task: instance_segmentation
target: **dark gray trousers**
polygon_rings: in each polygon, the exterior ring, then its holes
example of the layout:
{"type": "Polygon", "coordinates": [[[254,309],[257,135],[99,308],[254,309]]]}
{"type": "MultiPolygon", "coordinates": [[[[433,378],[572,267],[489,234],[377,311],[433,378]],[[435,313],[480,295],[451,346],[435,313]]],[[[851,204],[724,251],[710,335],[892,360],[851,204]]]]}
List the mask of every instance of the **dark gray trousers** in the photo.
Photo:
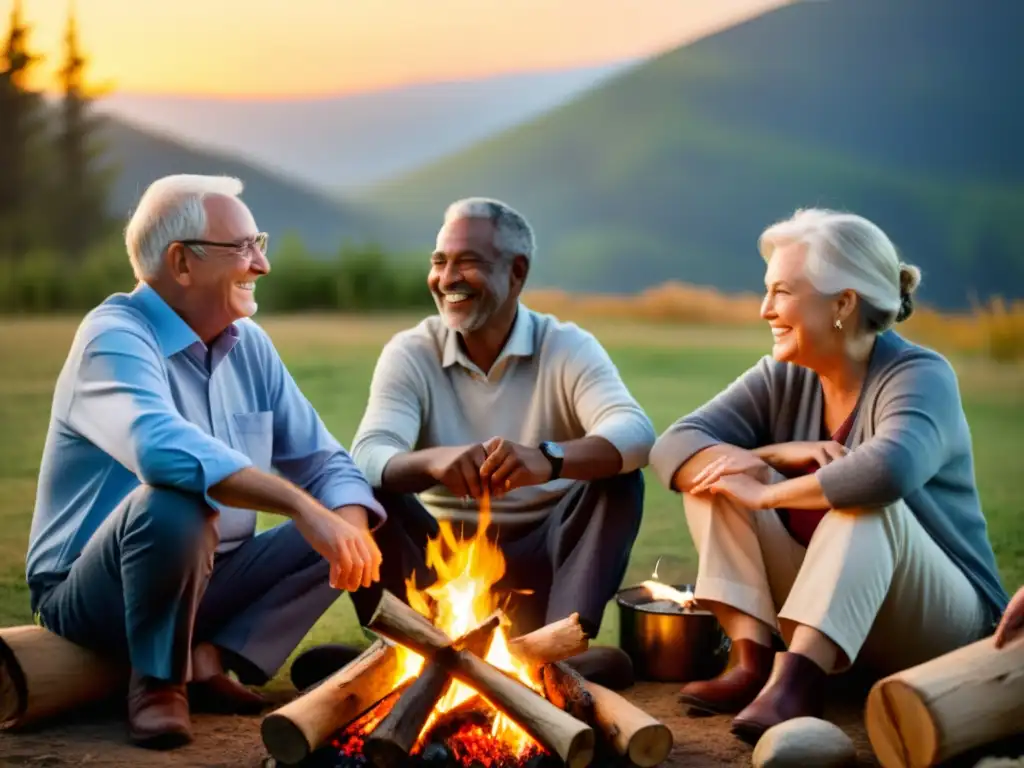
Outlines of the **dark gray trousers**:
{"type": "Polygon", "coordinates": [[[188,680],[190,651],[196,643],[209,642],[221,648],[226,667],[233,670],[244,683],[263,684],[272,677],[317,620],[341,593],[329,586],[329,566],[289,522],[259,534],[228,553],[214,554],[218,543],[217,515],[200,496],[142,485],[125,498],[97,530],[67,574],[32,586],[33,608],[46,628],[80,645],[128,661],[139,675],[180,682],[188,680]]]}
{"type": "MultiPolygon", "coordinates": [[[[506,574],[495,587],[501,594],[511,593],[507,611],[513,623],[514,636],[578,612],[583,627],[591,637],[597,636],[606,606],[620,587],[640,527],[644,497],[644,478],[639,470],[607,479],[580,484],[567,494],[545,520],[521,530],[502,529],[498,542],[506,560],[506,574]]],[[[388,521],[374,534],[383,556],[380,582],[351,594],[360,622],[366,626],[385,588],[407,601],[406,578],[415,572],[418,589],[430,585],[437,576],[425,566],[426,541],[439,533],[438,523],[413,495],[389,494],[378,490],[377,497],[388,511],[388,521]]]]}

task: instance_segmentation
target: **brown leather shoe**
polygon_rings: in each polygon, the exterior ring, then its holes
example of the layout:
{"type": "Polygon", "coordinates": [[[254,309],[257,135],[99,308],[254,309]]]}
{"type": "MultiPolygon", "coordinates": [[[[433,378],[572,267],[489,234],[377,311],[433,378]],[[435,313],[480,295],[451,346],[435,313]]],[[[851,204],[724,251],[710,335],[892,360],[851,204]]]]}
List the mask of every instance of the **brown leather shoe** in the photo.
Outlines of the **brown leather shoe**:
{"type": "Polygon", "coordinates": [[[189,699],[195,711],[200,712],[224,714],[258,714],[269,702],[261,695],[249,689],[226,674],[221,673],[201,681],[192,681],[188,686],[189,699]]]}
{"type": "Polygon", "coordinates": [[[755,745],[766,730],[782,722],[802,716],[821,718],[824,710],[824,696],[827,673],[808,657],[790,651],[777,654],[769,683],[753,702],[739,713],[733,721],[731,730],[738,738],[755,745]]]}
{"type": "Polygon", "coordinates": [[[772,648],[748,639],[733,640],[730,652],[730,663],[725,671],[712,680],[690,682],[681,688],[679,702],[690,706],[690,715],[727,714],[737,713],[754,700],[769,678],[775,653],[772,648]]]}
{"type": "Polygon", "coordinates": [[[133,673],[130,680],[127,700],[128,708],[129,739],[133,744],[150,749],[172,749],[192,741],[188,702],[183,685],[147,678],[141,678],[133,673]]]}

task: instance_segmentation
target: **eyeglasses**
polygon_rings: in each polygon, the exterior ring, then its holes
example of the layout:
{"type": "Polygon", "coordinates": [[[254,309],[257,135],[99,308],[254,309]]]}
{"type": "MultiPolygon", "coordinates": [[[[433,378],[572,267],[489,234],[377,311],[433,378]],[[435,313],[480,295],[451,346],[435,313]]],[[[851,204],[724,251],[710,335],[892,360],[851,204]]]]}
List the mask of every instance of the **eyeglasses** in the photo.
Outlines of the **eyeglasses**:
{"type": "Polygon", "coordinates": [[[228,249],[231,254],[237,257],[246,257],[250,255],[250,251],[254,248],[259,251],[261,255],[266,255],[270,236],[266,232],[261,232],[251,239],[241,243],[229,243],[197,239],[179,240],[175,242],[192,249],[201,255],[205,255],[204,247],[214,247],[228,249]]]}

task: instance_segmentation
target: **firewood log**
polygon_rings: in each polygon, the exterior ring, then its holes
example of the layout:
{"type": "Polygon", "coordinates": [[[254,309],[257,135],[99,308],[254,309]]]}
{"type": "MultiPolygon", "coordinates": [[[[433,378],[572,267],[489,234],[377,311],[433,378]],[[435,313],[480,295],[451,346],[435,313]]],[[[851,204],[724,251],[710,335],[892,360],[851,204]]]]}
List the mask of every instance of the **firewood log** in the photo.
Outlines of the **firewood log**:
{"type": "Polygon", "coordinates": [[[509,640],[509,651],[522,662],[535,666],[564,660],[583,652],[589,647],[589,642],[579,622],[579,613],[573,613],[569,617],[552,623],[526,634],[509,640]]]}
{"type": "Polygon", "coordinates": [[[362,654],[311,690],[266,716],[261,725],[261,736],[267,750],[276,760],[288,764],[297,764],[325,742],[333,734],[392,692],[398,673],[396,648],[385,640],[377,640],[362,654]]]}
{"type": "Polygon", "coordinates": [[[582,721],[589,723],[594,723],[594,702],[584,679],[576,670],[561,661],[542,666],[542,679],[547,697],[551,703],[582,721]]]}
{"type": "Polygon", "coordinates": [[[619,755],[627,757],[633,765],[645,768],[658,765],[666,759],[673,746],[673,735],[669,728],[615,692],[590,681],[586,681],[585,686],[593,699],[595,718],[597,725],[619,755]]]}
{"type": "Polygon", "coordinates": [[[591,727],[559,709],[530,688],[466,650],[457,650],[451,647],[449,638],[428,620],[386,590],[367,628],[447,667],[453,676],[471,686],[495,707],[510,717],[534,739],[571,768],[581,768],[589,764],[594,755],[594,733],[591,727]]]}
{"type": "MultiPolygon", "coordinates": [[[[374,729],[364,744],[364,753],[377,768],[397,768],[408,764],[409,755],[431,713],[450,685],[451,677],[446,667],[434,662],[427,662],[418,677],[400,697],[387,715],[374,729]]],[[[499,615],[495,615],[454,643],[457,648],[464,648],[479,656],[485,654],[500,620],[499,615]]]]}
{"type": "Polygon", "coordinates": [[[886,768],[935,765],[972,749],[1024,731],[1024,637],[1000,649],[995,648],[993,639],[989,637],[878,681],[872,688],[867,699],[865,718],[869,739],[879,761],[886,768]]]}
{"type": "Polygon", "coordinates": [[[127,690],[128,669],[36,625],[27,625],[0,629],[0,726],[15,729],[28,726],[127,690]]]}

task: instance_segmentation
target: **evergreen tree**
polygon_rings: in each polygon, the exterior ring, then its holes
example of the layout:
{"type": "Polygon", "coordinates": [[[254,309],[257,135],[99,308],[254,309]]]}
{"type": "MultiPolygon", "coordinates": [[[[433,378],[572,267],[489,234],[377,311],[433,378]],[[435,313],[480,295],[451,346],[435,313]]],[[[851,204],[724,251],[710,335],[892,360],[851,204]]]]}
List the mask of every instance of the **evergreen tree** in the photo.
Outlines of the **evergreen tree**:
{"type": "Polygon", "coordinates": [[[57,218],[52,229],[57,251],[67,258],[79,259],[98,241],[108,233],[111,223],[107,214],[107,198],[111,176],[110,171],[99,164],[100,150],[95,139],[100,124],[98,119],[89,113],[93,97],[87,93],[84,76],[86,60],[79,46],[75,11],[73,5],[69,12],[65,43],[65,60],[60,72],[62,95],[58,128],[55,135],[56,185],[53,198],[57,208],[57,218]]]}
{"type": "Polygon", "coordinates": [[[38,198],[37,176],[32,173],[31,162],[35,154],[34,145],[39,125],[38,119],[39,95],[29,90],[28,78],[31,68],[42,58],[31,53],[28,46],[29,28],[23,23],[20,0],[14,0],[7,39],[0,60],[0,170],[0,238],[0,258],[10,258],[25,255],[31,244],[34,216],[33,204],[38,198]]]}

